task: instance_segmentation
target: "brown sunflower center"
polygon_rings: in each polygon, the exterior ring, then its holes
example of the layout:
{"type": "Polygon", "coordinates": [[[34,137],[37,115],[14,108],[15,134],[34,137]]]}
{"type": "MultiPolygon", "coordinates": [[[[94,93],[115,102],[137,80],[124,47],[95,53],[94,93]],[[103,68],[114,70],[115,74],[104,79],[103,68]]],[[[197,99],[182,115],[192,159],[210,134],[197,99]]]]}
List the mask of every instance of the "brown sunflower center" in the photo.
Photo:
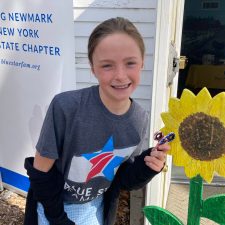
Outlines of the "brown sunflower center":
{"type": "Polygon", "coordinates": [[[179,133],[181,144],[184,149],[192,158],[203,161],[208,161],[219,158],[225,153],[225,128],[218,118],[207,115],[201,112],[190,115],[186,118],[182,122],[179,127],[179,133]]]}

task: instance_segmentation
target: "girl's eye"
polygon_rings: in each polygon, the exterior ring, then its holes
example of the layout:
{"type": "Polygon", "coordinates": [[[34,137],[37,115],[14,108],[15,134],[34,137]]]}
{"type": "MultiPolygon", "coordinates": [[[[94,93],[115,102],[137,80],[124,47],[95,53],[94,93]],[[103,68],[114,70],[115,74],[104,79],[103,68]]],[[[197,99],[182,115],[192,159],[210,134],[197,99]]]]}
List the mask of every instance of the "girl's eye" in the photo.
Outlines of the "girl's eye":
{"type": "Polygon", "coordinates": [[[112,65],[108,64],[106,64],[101,67],[107,69],[112,67],[112,65]]]}
{"type": "Polygon", "coordinates": [[[136,64],[137,63],[132,61],[127,63],[128,66],[132,66],[136,64]]]}

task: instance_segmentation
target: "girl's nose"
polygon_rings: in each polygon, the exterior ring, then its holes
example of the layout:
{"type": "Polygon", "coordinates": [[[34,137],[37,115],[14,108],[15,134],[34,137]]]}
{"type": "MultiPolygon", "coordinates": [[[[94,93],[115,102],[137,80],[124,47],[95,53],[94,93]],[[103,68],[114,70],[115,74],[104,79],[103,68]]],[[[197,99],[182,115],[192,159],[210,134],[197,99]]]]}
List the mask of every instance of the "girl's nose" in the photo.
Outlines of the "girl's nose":
{"type": "Polygon", "coordinates": [[[116,69],[115,74],[115,78],[118,80],[124,80],[126,77],[126,72],[123,66],[118,66],[116,69]]]}

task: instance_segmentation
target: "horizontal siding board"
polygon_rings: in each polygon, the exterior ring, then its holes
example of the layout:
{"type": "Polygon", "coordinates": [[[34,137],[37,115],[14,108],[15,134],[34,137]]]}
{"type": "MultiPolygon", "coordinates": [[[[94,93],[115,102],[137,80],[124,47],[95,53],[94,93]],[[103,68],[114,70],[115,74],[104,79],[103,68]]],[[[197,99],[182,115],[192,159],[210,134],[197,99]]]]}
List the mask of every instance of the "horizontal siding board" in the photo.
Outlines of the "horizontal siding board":
{"type": "Polygon", "coordinates": [[[132,97],[136,99],[147,99],[145,100],[151,99],[152,87],[153,86],[147,85],[139,85],[137,89],[133,92],[132,97]]]}
{"type": "Polygon", "coordinates": [[[146,55],[145,58],[144,66],[143,70],[153,70],[154,60],[153,61],[153,56],[151,55],[146,55]]]}
{"type": "Polygon", "coordinates": [[[90,65],[86,63],[87,64],[76,64],[76,69],[81,69],[79,68],[84,69],[86,69],[84,68],[89,69],[90,69],[90,65]]]}
{"type": "Polygon", "coordinates": [[[144,71],[142,71],[141,77],[140,84],[146,84],[144,85],[148,84],[152,84],[153,76],[153,72],[148,70],[144,71]]]}
{"type": "Polygon", "coordinates": [[[154,9],[117,9],[109,8],[102,10],[98,8],[75,8],[74,11],[74,20],[77,21],[82,21],[87,22],[91,21],[100,22],[109,18],[121,16],[126,18],[133,22],[147,22],[152,23],[150,22],[155,22],[156,18],[156,10],[154,9]]]}
{"type": "Polygon", "coordinates": [[[77,68],[76,77],[76,82],[92,82],[92,78],[93,74],[92,74],[90,69],[88,69],[82,68],[84,69],[79,68],[78,70],[77,68]]]}
{"type": "Polygon", "coordinates": [[[88,83],[90,82],[86,82],[78,83],[77,81],[76,88],[76,89],[80,89],[92,86],[94,84],[88,83]]]}
{"type": "MultiPolygon", "coordinates": [[[[77,53],[85,53],[87,52],[88,38],[89,37],[78,37],[80,36],[74,38],[76,39],[75,43],[75,48],[77,53]]],[[[153,55],[154,50],[154,46],[155,40],[152,38],[144,38],[145,45],[146,49],[146,55],[153,55]]]]}
{"type": "MultiPolygon", "coordinates": [[[[100,23],[98,22],[93,22],[91,21],[87,23],[88,22],[84,22],[76,21],[78,22],[74,23],[74,34],[75,36],[84,37],[89,37],[94,28],[100,23]]],[[[143,37],[154,37],[155,31],[155,24],[153,23],[134,23],[143,37]]]]}
{"type": "Polygon", "coordinates": [[[123,7],[132,8],[156,8],[157,6],[157,0],[117,0],[73,0],[73,4],[75,7],[79,7],[102,8],[108,7],[113,8],[125,8],[123,7]]]}
{"type": "Polygon", "coordinates": [[[89,64],[89,61],[87,56],[85,57],[86,56],[82,57],[78,56],[77,55],[76,53],[76,63],[79,67],[79,64],[89,64]]]}

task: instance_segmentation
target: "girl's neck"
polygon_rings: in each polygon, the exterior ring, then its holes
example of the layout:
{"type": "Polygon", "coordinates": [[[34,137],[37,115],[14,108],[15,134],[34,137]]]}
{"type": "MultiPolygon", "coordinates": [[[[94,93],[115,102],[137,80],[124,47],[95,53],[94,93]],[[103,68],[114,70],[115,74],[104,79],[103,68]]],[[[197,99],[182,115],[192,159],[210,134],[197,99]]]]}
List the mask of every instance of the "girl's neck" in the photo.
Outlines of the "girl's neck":
{"type": "Polygon", "coordinates": [[[104,97],[105,96],[101,94],[101,90],[100,93],[100,97],[102,102],[107,109],[112,113],[116,115],[122,115],[126,113],[129,109],[131,105],[131,100],[130,98],[120,102],[116,101],[115,102],[111,101],[109,101],[104,97]]]}

